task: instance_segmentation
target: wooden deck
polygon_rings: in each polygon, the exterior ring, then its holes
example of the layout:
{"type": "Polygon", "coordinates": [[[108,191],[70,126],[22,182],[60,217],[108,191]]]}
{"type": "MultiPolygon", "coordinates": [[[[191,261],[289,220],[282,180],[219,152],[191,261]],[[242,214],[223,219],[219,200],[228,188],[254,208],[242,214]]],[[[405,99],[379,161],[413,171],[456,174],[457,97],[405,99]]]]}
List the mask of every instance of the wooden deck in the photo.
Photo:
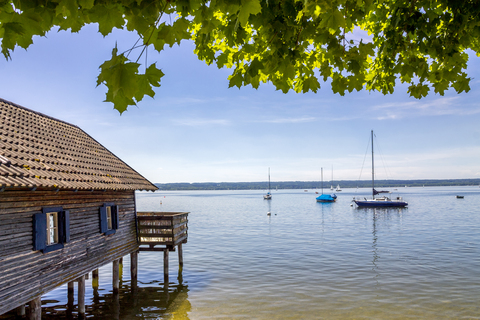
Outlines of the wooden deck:
{"type": "Polygon", "coordinates": [[[137,223],[140,251],[163,251],[167,249],[170,251],[175,251],[175,247],[183,243],[187,243],[188,231],[188,212],[137,212],[137,223]]]}

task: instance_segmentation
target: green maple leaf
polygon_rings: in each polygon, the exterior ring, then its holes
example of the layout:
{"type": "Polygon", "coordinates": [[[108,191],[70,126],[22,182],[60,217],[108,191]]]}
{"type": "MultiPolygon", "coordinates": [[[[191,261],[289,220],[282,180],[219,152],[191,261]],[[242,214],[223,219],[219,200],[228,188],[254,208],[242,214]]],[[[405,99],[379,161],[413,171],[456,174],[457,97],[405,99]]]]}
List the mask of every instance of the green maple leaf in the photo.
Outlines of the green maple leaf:
{"type": "Polygon", "coordinates": [[[239,72],[237,72],[232,75],[228,77],[229,81],[229,88],[236,86],[240,89],[243,84],[243,77],[241,73],[239,72]]]}
{"type": "Polygon", "coordinates": [[[123,14],[118,5],[112,4],[108,4],[106,5],[98,5],[94,7],[89,11],[89,15],[92,21],[93,22],[97,22],[99,26],[99,32],[104,36],[108,35],[114,27],[121,29],[125,22],[123,18],[123,14]]]}
{"type": "Polygon", "coordinates": [[[137,83],[138,87],[137,91],[135,94],[135,99],[138,103],[142,100],[145,95],[147,95],[153,98],[155,94],[149,81],[147,77],[144,73],[143,75],[138,75],[137,79],[137,83]]]}
{"type": "Polygon", "coordinates": [[[160,87],[160,83],[161,79],[165,74],[160,69],[156,68],[156,66],[155,64],[151,64],[146,70],[145,75],[148,80],[148,83],[153,86],[158,87],[160,87]]]}
{"type": "Polygon", "coordinates": [[[111,102],[114,104],[114,108],[120,112],[120,114],[121,114],[127,110],[128,106],[132,105],[136,105],[135,101],[131,98],[125,96],[123,92],[123,90],[119,90],[116,94],[112,94],[114,93],[110,91],[107,91],[106,96],[106,100],[105,98],[104,102],[111,102]]]}
{"type": "Polygon", "coordinates": [[[2,52],[7,59],[10,57],[10,51],[13,51],[17,43],[17,39],[21,37],[25,34],[25,29],[21,23],[15,22],[7,22],[0,25],[3,30],[2,47],[2,52]]]}
{"type": "Polygon", "coordinates": [[[242,6],[241,6],[237,16],[239,23],[244,27],[247,25],[248,19],[251,14],[255,15],[256,14],[260,13],[262,8],[259,0],[243,0],[242,2],[242,6]]]}
{"type": "Polygon", "coordinates": [[[458,92],[456,93],[460,93],[464,91],[466,92],[470,91],[470,85],[469,87],[470,78],[467,78],[465,74],[463,74],[463,77],[456,81],[452,84],[453,88],[458,92]]]}

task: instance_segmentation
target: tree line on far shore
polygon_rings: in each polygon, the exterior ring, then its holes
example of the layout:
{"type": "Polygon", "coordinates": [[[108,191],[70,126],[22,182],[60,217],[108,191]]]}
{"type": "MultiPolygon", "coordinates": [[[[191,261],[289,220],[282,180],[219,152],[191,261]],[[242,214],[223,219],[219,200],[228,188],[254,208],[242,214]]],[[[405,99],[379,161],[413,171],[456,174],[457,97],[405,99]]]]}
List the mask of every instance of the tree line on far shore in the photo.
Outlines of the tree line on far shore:
{"type": "MultiPolygon", "coordinates": [[[[268,188],[268,182],[210,182],[188,183],[156,183],[155,185],[161,190],[264,190],[268,188]]],[[[404,187],[443,186],[480,186],[480,179],[459,179],[437,180],[428,180],[375,180],[375,188],[404,187]]],[[[321,189],[321,181],[271,181],[271,189],[321,189]]],[[[324,181],[324,189],[328,189],[332,184],[335,189],[338,185],[342,188],[368,188],[372,186],[371,180],[341,180],[336,182],[324,181]]]]}

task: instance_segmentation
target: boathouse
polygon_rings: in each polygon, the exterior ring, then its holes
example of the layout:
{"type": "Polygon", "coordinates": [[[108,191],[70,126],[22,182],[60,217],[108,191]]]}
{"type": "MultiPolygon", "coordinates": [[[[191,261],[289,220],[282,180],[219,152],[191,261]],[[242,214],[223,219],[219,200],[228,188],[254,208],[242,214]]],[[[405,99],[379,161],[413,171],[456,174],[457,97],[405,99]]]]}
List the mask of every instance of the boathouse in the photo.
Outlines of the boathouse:
{"type": "Polygon", "coordinates": [[[155,186],[77,126],[65,122],[0,99],[0,315],[15,308],[30,304],[30,312],[39,313],[41,296],[62,284],[79,280],[79,288],[86,274],[108,263],[118,261],[122,256],[138,252],[135,190],[157,190],[155,186]]]}

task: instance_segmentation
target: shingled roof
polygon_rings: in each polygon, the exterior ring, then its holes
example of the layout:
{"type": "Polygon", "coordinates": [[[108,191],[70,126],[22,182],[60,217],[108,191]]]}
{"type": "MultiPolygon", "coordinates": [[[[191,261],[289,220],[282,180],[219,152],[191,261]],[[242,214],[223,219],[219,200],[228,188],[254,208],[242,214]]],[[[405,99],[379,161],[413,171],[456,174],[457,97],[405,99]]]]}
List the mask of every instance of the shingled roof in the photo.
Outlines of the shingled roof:
{"type": "Polygon", "coordinates": [[[78,127],[73,125],[25,108],[10,102],[0,99],[0,187],[27,187],[36,188],[41,187],[57,189],[82,190],[157,190],[155,186],[78,127]]]}

